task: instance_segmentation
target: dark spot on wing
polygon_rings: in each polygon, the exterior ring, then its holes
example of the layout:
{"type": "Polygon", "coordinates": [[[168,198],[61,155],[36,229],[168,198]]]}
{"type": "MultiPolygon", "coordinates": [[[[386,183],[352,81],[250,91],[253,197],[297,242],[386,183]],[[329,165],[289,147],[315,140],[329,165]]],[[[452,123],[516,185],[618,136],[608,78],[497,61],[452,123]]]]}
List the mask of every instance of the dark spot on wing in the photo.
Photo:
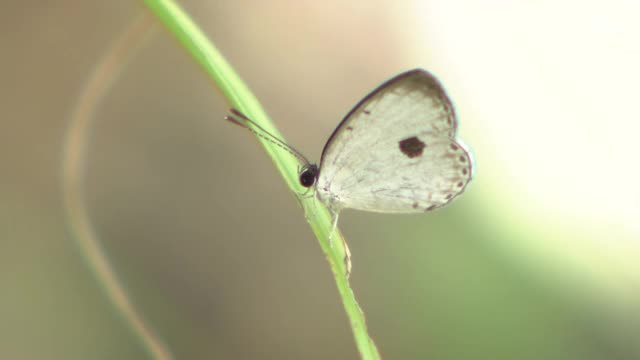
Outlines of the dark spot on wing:
{"type": "Polygon", "coordinates": [[[432,205],[428,207],[424,210],[427,211],[431,211],[435,209],[436,207],[436,205],[432,205]]]}
{"type": "Polygon", "coordinates": [[[453,196],[452,194],[447,194],[445,197],[446,200],[450,200],[453,196]]]}
{"type": "Polygon", "coordinates": [[[469,174],[468,173],[468,172],[467,168],[463,168],[462,170],[462,174],[465,175],[469,174]]]}
{"type": "Polygon", "coordinates": [[[424,149],[427,145],[416,137],[415,136],[400,141],[399,144],[400,151],[408,157],[413,158],[422,155],[424,149]]]}
{"type": "Polygon", "coordinates": [[[464,185],[462,181],[457,183],[457,187],[462,187],[464,185]]]}
{"type": "Polygon", "coordinates": [[[353,127],[352,126],[348,126],[347,125],[346,130],[352,131],[353,129],[353,127]]]}
{"type": "Polygon", "coordinates": [[[459,150],[458,149],[458,146],[454,144],[450,144],[451,149],[455,151],[459,150]]]}
{"type": "Polygon", "coordinates": [[[460,156],[459,160],[461,161],[459,162],[464,162],[462,163],[466,162],[466,158],[464,156],[460,156]]]}
{"type": "Polygon", "coordinates": [[[419,205],[417,202],[414,202],[412,206],[414,209],[417,209],[419,205]]]}
{"type": "Polygon", "coordinates": [[[370,115],[372,113],[368,110],[363,110],[363,113],[367,115],[370,115]]]}

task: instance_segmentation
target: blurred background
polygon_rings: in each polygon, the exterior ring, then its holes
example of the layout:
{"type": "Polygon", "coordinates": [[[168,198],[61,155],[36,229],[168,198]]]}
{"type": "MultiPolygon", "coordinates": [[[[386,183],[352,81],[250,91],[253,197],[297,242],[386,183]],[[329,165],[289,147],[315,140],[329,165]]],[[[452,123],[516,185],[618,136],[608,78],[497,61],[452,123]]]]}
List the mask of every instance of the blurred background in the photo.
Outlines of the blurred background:
{"type": "MultiPolygon", "coordinates": [[[[442,211],[412,216],[343,211],[339,224],[353,252],[352,285],[384,359],[640,359],[640,231],[637,150],[640,46],[637,40],[639,3],[635,1],[457,1],[184,1],[180,2],[253,90],[288,142],[316,161],[335,126],[356,102],[388,77],[415,67],[427,68],[443,82],[455,104],[460,120],[460,136],[474,150],[478,172],[464,195],[442,211]]],[[[89,214],[103,246],[136,307],[178,359],[357,359],[357,350],[327,263],[295,200],[253,135],[222,120],[229,105],[205,74],[159,24],[98,106],[89,134],[85,186],[89,214]]],[[[114,310],[74,240],[75,233],[64,213],[61,178],[62,151],[72,111],[86,82],[114,39],[145,9],[136,1],[91,2],[69,0],[52,2],[9,2],[0,14],[2,123],[0,156],[0,359],[139,359],[150,358],[121,315],[114,310]]]]}

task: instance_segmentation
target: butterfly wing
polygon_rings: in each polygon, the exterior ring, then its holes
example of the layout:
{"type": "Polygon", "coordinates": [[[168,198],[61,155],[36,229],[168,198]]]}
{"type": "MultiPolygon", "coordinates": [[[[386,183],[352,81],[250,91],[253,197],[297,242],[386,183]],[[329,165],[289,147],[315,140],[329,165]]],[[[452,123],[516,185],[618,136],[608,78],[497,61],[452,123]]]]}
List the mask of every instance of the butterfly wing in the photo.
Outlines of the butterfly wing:
{"type": "Polygon", "coordinates": [[[457,121],[451,102],[437,79],[424,70],[414,70],[396,76],[376,89],[353,108],[334,131],[323,151],[316,189],[319,198],[334,210],[352,208],[369,211],[408,213],[427,211],[445,205],[458,195],[463,192],[472,175],[472,160],[464,145],[456,139],[457,121]]]}

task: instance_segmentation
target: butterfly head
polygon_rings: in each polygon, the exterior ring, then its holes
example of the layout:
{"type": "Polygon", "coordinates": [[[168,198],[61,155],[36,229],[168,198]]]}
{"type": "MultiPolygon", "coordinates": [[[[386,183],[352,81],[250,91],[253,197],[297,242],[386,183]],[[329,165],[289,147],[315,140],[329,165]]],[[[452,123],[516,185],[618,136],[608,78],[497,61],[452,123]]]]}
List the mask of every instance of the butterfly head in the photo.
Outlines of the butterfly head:
{"type": "Polygon", "coordinates": [[[316,181],[318,176],[319,170],[318,166],[315,164],[306,164],[302,169],[299,174],[299,178],[300,184],[304,187],[309,188],[314,185],[316,181]]]}

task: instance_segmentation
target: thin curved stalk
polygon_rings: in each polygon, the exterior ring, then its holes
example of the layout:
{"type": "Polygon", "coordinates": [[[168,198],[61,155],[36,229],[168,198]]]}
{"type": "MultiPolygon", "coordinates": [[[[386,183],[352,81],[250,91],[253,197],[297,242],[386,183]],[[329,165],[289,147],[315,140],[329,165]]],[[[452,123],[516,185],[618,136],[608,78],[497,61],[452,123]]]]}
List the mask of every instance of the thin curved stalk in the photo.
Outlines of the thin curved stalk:
{"type": "Polygon", "coordinates": [[[150,33],[155,21],[147,12],[132,22],[118,38],[108,47],[104,57],[96,65],[82,90],[77,102],[72,110],[64,144],[61,179],[66,216],[74,240],[81,250],[85,259],[113,305],[153,359],[162,360],[169,360],[173,358],[172,354],[138,312],[121,284],[102,247],[87,211],[83,188],[83,181],[87,136],[96,106],[107,92],[136,49],[150,33]]]}

